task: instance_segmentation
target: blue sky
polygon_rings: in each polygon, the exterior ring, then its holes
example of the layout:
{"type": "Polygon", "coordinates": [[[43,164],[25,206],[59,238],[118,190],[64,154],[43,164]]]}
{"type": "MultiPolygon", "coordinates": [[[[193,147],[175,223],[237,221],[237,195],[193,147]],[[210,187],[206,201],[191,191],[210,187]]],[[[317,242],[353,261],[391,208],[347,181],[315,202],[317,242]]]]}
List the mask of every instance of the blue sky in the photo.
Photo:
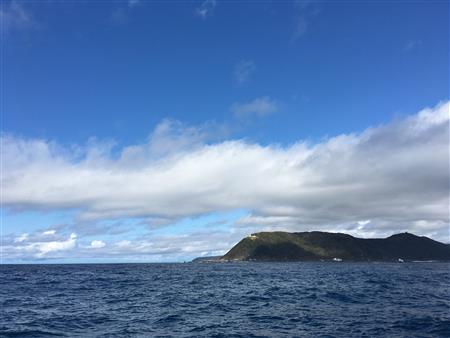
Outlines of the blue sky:
{"type": "MultiPolygon", "coordinates": [[[[201,254],[221,252],[248,233],[268,227],[286,230],[326,230],[345,231],[368,236],[386,235],[405,228],[446,241],[449,212],[437,207],[449,201],[440,189],[424,193],[407,191],[407,184],[397,187],[395,197],[409,193],[409,198],[399,199],[395,211],[380,206],[382,199],[392,195],[388,185],[405,170],[430,170],[443,183],[448,175],[446,158],[419,156],[415,163],[401,162],[406,152],[426,152],[411,124],[427,125],[419,130],[445,135],[446,120],[435,116],[448,116],[449,84],[449,5],[447,1],[335,1],[140,1],[4,1],[1,8],[3,69],[2,136],[5,146],[3,229],[6,261],[14,261],[183,260],[201,254]],[[340,162],[325,163],[327,158],[348,158],[346,170],[350,170],[367,158],[381,168],[363,179],[380,180],[378,189],[356,193],[347,186],[336,195],[353,194],[357,200],[366,195],[368,204],[378,202],[367,215],[356,210],[337,217],[339,204],[318,202],[310,207],[334,216],[309,216],[302,198],[314,200],[316,192],[300,196],[297,191],[307,191],[312,176],[322,189],[334,190],[345,178],[336,176],[336,183],[324,179],[340,170],[340,162]],[[227,187],[239,181],[254,183],[245,192],[216,186],[212,182],[228,182],[223,175],[234,175],[227,187]],[[427,210],[417,211],[415,218],[399,217],[402,210],[421,204],[432,195],[434,199],[427,210]],[[247,158],[259,168],[270,167],[270,173],[248,173],[240,166],[247,158]],[[383,162],[390,150],[399,160],[400,174],[383,162]],[[283,188],[285,184],[299,188],[282,196],[269,184],[283,188]],[[117,193],[125,183],[126,201],[107,199],[117,193]],[[179,196],[166,197],[175,181],[181,187],[179,196]],[[317,178],[313,174],[331,167],[337,169],[317,178]],[[102,241],[94,251],[87,249],[92,241],[102,241]],[[55,181],[45,181],[46,173],[52,173],[55,181]],[[372,228],[357,230],[368,220],[372,228]],[[197,243],[198,250],[188,248],[187,242],[197,243]],[[240,155],[239,165],[227,167],[240,155]],[[182,207],[184,197],[193,204],[182,207]],[[25,240],[16,240],[25,232],[29,237],[25,240]],[[387,154],[373,150],[383,146],[387,154]],[[88,191],[79,188],[84,184],[93,189],[88,191]],[[403,137],[407,145],[395,142],[403,137]],[[48,229],[56,232],[42,237],[48,229]],[[386,146],[380,139],[393,141],[386,146]],[[76,196],[67,198],[73,188],[76,196]],[[289,171],[301,167],[302,173],[289,171]],[[207,160],[200,169],[194,166],[207,160]],[[111,181],[99,182],[112,175],[111,181]],[[205,200],[198,198],[204,192],[205,200]]],[[[434,185],[420,174],[411,175],[409,183],[418,187],[434,185]]],[[[449,141],[435,136],[431,149],[444,149],[449,141]]],[[[354,202],[344,200],[339,210],[347,210],[354,202]]]]}

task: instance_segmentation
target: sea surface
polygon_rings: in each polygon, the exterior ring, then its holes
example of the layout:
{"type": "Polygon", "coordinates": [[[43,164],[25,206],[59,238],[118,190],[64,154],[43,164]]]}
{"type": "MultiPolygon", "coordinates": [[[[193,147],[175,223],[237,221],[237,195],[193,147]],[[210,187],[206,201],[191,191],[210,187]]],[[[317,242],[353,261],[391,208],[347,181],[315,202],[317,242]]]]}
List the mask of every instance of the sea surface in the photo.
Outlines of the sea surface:
{"type": "Polygon", "coordinates": [[[119,264],[87,265],[0,265],[0,337],[40,337],[55,336],[78,337],[276,337],[450,337],[450,264],[439,263],[206,263],[188,263],[184,264],[119,264]]]}

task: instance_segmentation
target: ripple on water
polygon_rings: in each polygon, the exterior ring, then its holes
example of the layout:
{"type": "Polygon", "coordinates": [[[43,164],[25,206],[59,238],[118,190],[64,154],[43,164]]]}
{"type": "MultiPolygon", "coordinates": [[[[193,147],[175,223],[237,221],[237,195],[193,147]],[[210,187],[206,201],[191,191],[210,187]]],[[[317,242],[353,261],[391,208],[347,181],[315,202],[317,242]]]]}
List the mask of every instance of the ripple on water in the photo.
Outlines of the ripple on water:
{"type": "Polygon", "coordinates": [[[250,263],[246,264],[132,264],[110,265],[53,265],[49,266],[5,265],[0,268],[0,337],[43,337],[58,336],[81,337],[166,336],[189,337],[233,337],[398,336],[450,337],[450,289],[449,264],[438,263],[422,264],[398,264],[250,263]]]}

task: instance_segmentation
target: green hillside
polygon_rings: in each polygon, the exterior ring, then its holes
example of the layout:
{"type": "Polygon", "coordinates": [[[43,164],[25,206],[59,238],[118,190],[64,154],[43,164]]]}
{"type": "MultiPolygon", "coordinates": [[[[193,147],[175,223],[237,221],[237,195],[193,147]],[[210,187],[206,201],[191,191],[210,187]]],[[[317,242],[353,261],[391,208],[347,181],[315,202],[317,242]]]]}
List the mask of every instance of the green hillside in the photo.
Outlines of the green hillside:
{"type": "Polygon", "coordinates": [[[253,234],[243,239],[221,258],[221,260],[290,261],[326,260],[341,259],[345,261],[398,261],[399,259],[407,261],[420,260],[427,260],[450,261],[450,246],[425,237],[421,237],[408,233],[397,234],[384,239],[363,239],[340,233],[314,232],[291,233],[285,232],[262,232],[253,234]]]}

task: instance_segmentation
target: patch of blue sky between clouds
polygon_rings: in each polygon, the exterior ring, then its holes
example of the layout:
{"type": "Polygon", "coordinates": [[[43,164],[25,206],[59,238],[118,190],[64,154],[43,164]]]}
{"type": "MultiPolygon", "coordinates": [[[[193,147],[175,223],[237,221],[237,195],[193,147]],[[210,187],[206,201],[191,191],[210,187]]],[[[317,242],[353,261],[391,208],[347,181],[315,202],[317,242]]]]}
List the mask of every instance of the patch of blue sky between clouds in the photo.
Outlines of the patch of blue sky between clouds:
{"type": "Polygon", "coordinates": [[[56,226],[72,223],[75,212],[73,211],[53,211],[49,212],[31,211],[14,212],[6,209],[2,209],[3,215],[3,232],[5,235],[12,234],[28,233],[38,231],[43,231],[54,228],[56,226]]]}

